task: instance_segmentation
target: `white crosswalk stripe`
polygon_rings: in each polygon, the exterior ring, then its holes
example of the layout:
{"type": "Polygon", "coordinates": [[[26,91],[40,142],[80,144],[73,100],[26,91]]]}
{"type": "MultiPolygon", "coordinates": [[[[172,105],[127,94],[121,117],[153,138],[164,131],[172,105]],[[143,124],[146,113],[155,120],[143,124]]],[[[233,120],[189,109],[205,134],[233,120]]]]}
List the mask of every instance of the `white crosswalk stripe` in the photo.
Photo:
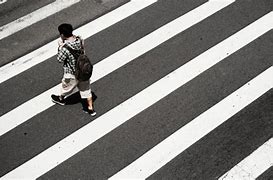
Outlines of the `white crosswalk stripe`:
{"type": "Polygon", "coordinates": [[[273,165],[273,138],[271,138],[251,154],[229,171],[226,173],[221,177],[219,179],[223,180],[227,180],[229,179],[233,180],[238,179],[253,179],[253,180],[257,178],[265,171],[273,165]]]}
{"type": "Polygon", "coordinates": [[[6,0],[1,0],[0,3],[1,4],[2,4],[4,3],[8,1],[6,0]]]}
{"type": "MultiPolygon", "coordinates": [[[[89,37],[118,22],[125,18],[146,7],[156,2],[156,0],[151,0],[143,2],[138,1],[134,0],[126,4],[107,14],[79,28],[74,31],[75,34],[80,34],[84,39],[89,37]]],[[[55,40],[20,58],[9,63],[4,66],[0,67],[0,74],[1,78],[0,83],[1,83],[36,65],[45,61],[56,54],[57,45],[59,39],[55,40]]]]}
{"type": "Polygon", "coordinates": [[[81,0],[65,0],[67,1],[61,0],[56,0],[56,1],[35,11],[27,15],[16,20],[1,27],[0,28],[0,39],[2,39],[15,33],[39,21],[45,18],[62,10],[74,4],[79,2],[81,0]]]}
{"type": "Polygon", "coordinates": [[[232,116],[238,112],[273,87],[273,83],[269,80],[273,74],[273,67],[272,67],[251,81],[211,108],[196,118],[173,134],[149,151],[142,156],[123,170],[122,170],[109,179],[144,179],[148,177],[176,156],[193,144],[203,137],[208,133],[227,120],[232,116]],[[225,108],[225,113],[220,113],[218,112],[225,108]],[[195,129],[200,129],[196,133],[195,129]]]}
{"type": "MultiPolygon", "coordinates": [[[[206,3],[202,6],[175,20],[137,41],[130,45],[106,58],[98,63],[94,65],[94,76],[92,76],[91,81],[94,82],[133,60],[139,56],[147,52],[181,32],[209,16],[224,7],[230,4],[233,1],[229,1],[226,3],[210,2],[206,3]]],[[[12,129],[26,121],[32,117],[54,105],[48,97],[52,94],[57,93],[60,88],[59,86],[56,86],[43,93],[29,101],[21,105],[4,115],[0,119],[0,136],[12,129]]]]}
{"type": "MultiPolygon", "coordinates": [[[[21,164],[9,169],[0,179],[36,179],[54,170],[74,157],[79,153],[107,136],[113,134],[120,127],[148,109],[154,106],[162,100],[181,88],[185,88],[188,84],[223,62],[227,61],[254,42],[271,32],[273,25],[273,11],[266,13],[254,21],[221,40],[184,64],[177,67],[137,93],[124,100],[90,122],[84,125],[64,138],[47,147],[37,154],[33,155],[21,164]]],[[[187,123],[136,158],[125,166],[119,167],[117,172],[106,175],[111,179],[147,179],[189,148],[237,114],[260,98],[271,90],[273,86],[273,66],[267,65],[267,69],[243,83],[229,95],[194,118],[187,123]]],[[[206,20],[221,13],[230,6],[237,5],[235,0],[210,0],[167,23],[114,53],[95,64],[92,79],[92,84],[102,81],[116,72],[120,71],[130,63],[137,61],[143,55],[152,53],[153,49],[159,49],[160,45],[167,43],[172,39],[176,39],[181,34],[190,30],[206,20]]],[[[57,94],[60,88],[59,84],[34,97],[4,114],[0,118],[0,146],[5,145],[4,141],[14,130],[20,130],[20,126],[34,118],[40,113],[47,113],[50,107],[54,107],[55,103],[51,103],[50,94],[57,94]]],[[[132,0],[83,26],[75,30],[75,34],[79,34],[85,39],[89,38],[119,22],[123,21],[141,11],[146,12],[150,5],[156,5],[163,2],[154,0],[148,1],[132,0]]],[[[254,179],[258,177],[272,166],[272,137],[247,157],[224,174],[218,175],[218,179],[254,179]]],[[[42,62],[46,63],[48,59],[56,54],[57,39],[0,68],[1,84],[29,69],[42,62]]],[[[21,29],[11,28],[10,33],[21,29]]],[[[1,32],[4,36],[8,38],[9,34],[1,32]]]]}

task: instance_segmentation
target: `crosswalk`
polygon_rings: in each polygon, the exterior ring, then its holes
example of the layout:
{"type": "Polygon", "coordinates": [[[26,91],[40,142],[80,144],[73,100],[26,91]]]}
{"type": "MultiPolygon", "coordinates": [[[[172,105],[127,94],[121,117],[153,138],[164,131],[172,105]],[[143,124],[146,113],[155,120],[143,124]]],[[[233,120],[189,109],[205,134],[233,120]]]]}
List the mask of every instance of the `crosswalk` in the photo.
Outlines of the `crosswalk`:
{"type": "MultiPolygon", "coordinates": [[[[55,59],[58,38],[33,51],[0,67],[0,91],[5,90],[1,93],[0,132],[0,179],[176,179],[241,179],[272,178],[273,153],[272,140],[272,99],[273,76],[272,57],[272,35],[273,21],[272,2],[254,0],[248,1],[240,0],[178,1],[172,0],[158,1],[131,0],[76,29],[73,33],[82,35],[86,42],[87,50],[95,66],[92,78],[92,88],[98,96],[95,105],[98,115],[94,118],[80,112],[80,105],[76,104],[60,107],[51,102],[50,95],[59,93],[59,78],[55,75],[61,70],[55,59]],[[14,84],[19,86],[18,92],[7,89],[14,84]],[[103,54],[102,59],[92,53],[103,54]],[[39,85],[28,87],[37,81],[39,85]]],[[[70,1],[79,5],[82,1],[70,1]]],[[[63,1],[57,0],[48,6],[63,1]]],[[[68,5],[71,9],[75,5],[68,5]]]]}
{"type": "Polygon", "coordinates": [[[0,39],[2,39],[23,29],[49,16],[78,2],[80,1],[78,0],[70,0],[66,1],[60,0],[58,0],[54,2],[35,11],[27,15],[5,25],[1,27],[0,35],[0,39]]]}

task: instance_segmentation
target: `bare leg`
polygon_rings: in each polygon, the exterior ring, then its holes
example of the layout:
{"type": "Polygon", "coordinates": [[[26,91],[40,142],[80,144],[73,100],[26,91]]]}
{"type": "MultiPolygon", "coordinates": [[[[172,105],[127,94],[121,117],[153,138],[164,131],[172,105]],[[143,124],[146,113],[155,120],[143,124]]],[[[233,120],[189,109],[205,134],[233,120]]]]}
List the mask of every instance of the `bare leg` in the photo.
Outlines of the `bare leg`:
{"type": "Polygon", "coordinates": [[[89,110],[93,110],[93,102],[92,97],[88,98],[87,97],[88,108],[89,110]]]}

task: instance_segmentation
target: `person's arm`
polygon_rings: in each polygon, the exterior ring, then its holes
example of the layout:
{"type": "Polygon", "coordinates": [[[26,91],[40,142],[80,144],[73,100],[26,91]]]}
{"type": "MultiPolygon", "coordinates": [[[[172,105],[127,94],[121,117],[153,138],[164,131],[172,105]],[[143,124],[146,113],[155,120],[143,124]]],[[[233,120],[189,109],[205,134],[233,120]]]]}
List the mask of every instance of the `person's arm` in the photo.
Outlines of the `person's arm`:
{"type": "Polygon", "coordinates": [[[61,39],[58,43],[59,47],[58,48],[57,58],[58,62],[62,63],[63,62],[66,60],[67,56],[66,50],[64,47],[63,49],[64,43],[61,39]]]}

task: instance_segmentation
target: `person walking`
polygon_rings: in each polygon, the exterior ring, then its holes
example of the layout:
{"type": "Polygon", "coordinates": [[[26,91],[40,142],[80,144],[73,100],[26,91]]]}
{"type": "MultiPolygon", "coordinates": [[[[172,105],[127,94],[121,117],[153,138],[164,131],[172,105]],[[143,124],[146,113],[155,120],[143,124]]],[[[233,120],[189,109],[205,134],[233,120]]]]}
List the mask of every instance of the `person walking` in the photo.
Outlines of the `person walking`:
{"type": "MultiPolygon", "coordinates": [[[[58,48],[57,58],[58,62],[63,64],[63,72],[64,70],[63,77],[61,83],[60,95],[51,95],[52,101],[57,104],[61,105],[65,105],[65,98],[72,93],[75,88],[76,88],[80,91],[80,95],[83,103],[83,111],[90,114],[91,116],[95,116],[96,114],[93,103],[91,89],[90,79],[82,81],[82,80],[76,78],[75,74],[76,70],[77,57],[75,55],[72,51],[82,52],[84,55],[84,44],[83,40],[78,36],[73,35],[73,28],[71,24],[64,23],[58,26],[58,30],[60,34],[61,39],[58,43],[59,47],[58,48]]],[[[86,56],[81,57],[79,58],[85,58],[86,56]]]]}

